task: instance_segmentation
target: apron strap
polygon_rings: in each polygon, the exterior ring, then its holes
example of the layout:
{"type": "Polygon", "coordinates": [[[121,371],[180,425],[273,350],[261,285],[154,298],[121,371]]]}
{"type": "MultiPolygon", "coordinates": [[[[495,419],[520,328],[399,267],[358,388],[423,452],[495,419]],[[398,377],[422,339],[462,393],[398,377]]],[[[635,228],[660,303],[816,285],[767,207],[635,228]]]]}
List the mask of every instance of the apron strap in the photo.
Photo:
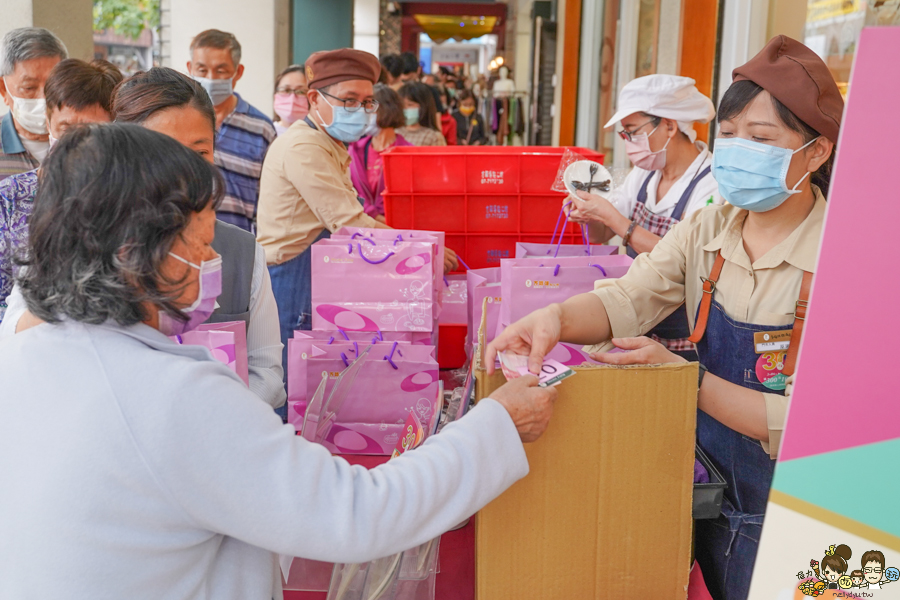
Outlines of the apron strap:
{"type": "Polygon", "coordinates": [[[787,376],[793,375],[795,371],[796,363],[805,320],[809,304],[809,299],[813,277],[813,273],[804,270],[801,286],[800,294],[796,304],[792,334],[782,373],[787,376]]]}
{"type": "Polygon", "coordinates": [[[708,166],[692,179],[679,200],[672,213],[671,218],[676,220],[681,221],[687,206],[690,200],[694,190],[699,182],[711,173],[711,166],[708,166]]]}
{"type": "Polygon", "coordinates": [[[703,282],[703,293],[694,330],[688,339],[695,344],[700,342],[704,335],[708,320],[711,305],[717,282],[720,276],[725,260],[720,250],[717,255],[712,269],[708,278],[701,278],[703,282]]]}
{"type": "Polygon", "coordinates": [[[656,171],[651,171],[648,176],[644,181],[638,193],[637,198],[637,202],[641,204],[645,204],[647,199],[647,192],[648,186],[650,182],[656,173],[656,171]]]}

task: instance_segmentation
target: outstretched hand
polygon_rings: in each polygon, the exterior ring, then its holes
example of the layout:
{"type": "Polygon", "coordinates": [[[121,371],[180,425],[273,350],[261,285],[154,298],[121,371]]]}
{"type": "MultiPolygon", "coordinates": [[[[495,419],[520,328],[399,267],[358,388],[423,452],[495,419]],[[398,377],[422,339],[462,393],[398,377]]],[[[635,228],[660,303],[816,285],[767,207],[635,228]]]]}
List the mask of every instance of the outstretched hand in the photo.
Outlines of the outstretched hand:
{"type": "Polygon", "coordinates": [[[591,353],[590,357],[599,362],[616,365],[647,364],[662,364],[684,362],[688,362],[686,359],[670,351],[658,342],[648,337],[637,337],[633,338],[615,338],[610,341],[618,348],[629,352],[619,353],[591,353]]]}
{"type": "Polygon", "coordinates": [[[534,312],[506,328],[501,334],[490,343],[486,349],[485,356],[486,368],[489,375],[495,371],[495,362],[498,352],[510,351],[516,354],[529,356],[528,365],[529,371],[536,375],[540,373],[544,357],[560,342],[561,328],[561,322],[558,305],[552,305],[534,312]]]}

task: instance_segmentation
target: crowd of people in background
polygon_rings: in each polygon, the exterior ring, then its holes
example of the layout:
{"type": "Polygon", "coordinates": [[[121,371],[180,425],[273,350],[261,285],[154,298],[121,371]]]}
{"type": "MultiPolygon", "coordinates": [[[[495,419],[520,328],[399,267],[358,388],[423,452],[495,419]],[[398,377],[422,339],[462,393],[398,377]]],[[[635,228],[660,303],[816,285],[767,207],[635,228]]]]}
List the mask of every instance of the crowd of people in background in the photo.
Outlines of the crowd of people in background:
{"type": "MultiPolygon", "coordinates": [[[[89,548],[60,560],[53,597],[77,580],[92,584],[96,564],[108,565],[117,597],[139,597],[142,581],[208,581],[211,598],[273,597],[273,551],[317,559],[361,562],[431,539],[473,513],[528,471],[520,442],[536,440],[547,426],[556,392],[520,377],[482,401],[447,435],[383,471],[381,484],[297,440],[271,417],[274,407],[284,419],[286,346],[294,331],[311,329],[312,245],[345,227],[385,228],[383,153],[397,147],[490,144],[491,135],[479,108],[489,83],[445,67],[428,74],[412,53],[381,57],[350,48],[318,52],[279,73],[274,85],[274,121],[234,91],[244,73],[241,45],[231,33],[207,29],[193,38],[185,73],[159,66],[126,78],[110,62],[70,59],[63,43],[46,28],[19,28],[0,41],[0,95],[10,112],[0,119],[0,340],[0,381],[4,381],[3,429],[0,468],[14,492],[0,496],[0,514],[23,514],[10,532],[28,574],[12,559],[0,566],[21,581],[46,579],[30,527],[51,531],[58,548],[89,548]],[[211,357],[170,342],[205,322],[246,322],[250,391],[210,367],[211,357]],[[90,531],[97,503],[110,497],[119,511],[101,525],[146,543],[130,555],[90,531]],[[278,519],[300,506],[311,507],[291,540],[278,519]],[[426,483],[415,471],[428,457],[444,467],[438,482],[426,483]],[[344,533],[327,552],[315,544],[337,529],[344,533]],[[70,504],[52,490],[69,490],[80,487],[70,504]],[[84,461],[47,448],[73,448],[84,461]],[[458,461],[466,452],[492,461],[458,461]],[[393,520],[377,507],[395,506],[393,520]],[[36,407],[53,406],[53,419],[36,407]]],[[[624,203],[582,190],[568,216],[602,243],[617,235],[635,261],[625,276],[598,281],[595,290],[534,312],[503,330],[485,350],[488,374],[498,352],[525,350],[534,374],[556,342],[612,341],[626,352],[590,355],[610,364],[664,364],[699,360],[698,442],[730,481],[724,507],[737,530],[709,520],[697,523],[697,558],[713,597],[746,598],[784,422],[826,208],[826,199],[844,102],[826,64],[805,45],[780,35],[737,70],[717,109],[689,78],[657,74],[635,79],[622,88],[612,120],[634,167],[620,188],[624,203]],[[755,335],[795,331],[782,358],[760,356],[755,335]],[[717,120],[716,152],[698,139],[693,124],[717,120]]],[[[497,137],[509,141],[523,112],[507,94],[497,137]]],[[[444,272],[458,269],[458,256],[444,247],[444,272]]]]}

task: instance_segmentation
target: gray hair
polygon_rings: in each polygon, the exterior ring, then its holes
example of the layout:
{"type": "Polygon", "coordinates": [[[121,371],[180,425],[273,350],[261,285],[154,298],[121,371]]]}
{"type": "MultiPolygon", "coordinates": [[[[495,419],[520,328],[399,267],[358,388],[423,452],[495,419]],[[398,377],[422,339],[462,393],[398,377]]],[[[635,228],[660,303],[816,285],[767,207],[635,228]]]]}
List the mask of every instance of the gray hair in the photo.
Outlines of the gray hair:
{"type": "Polygon", "coordinates": [[[20,62],[37,58],[58,56],[62,61],[68,57],[67,49],[61,40],[48,29],[36,27],[24,27],[11,30],[5,35],[0,43],[0,76],[10,76],[15,70],[16,65],[20,62]]]}
{"type": "Polygon", "coordinates": [[[242,54],[241,45],[233,34],[215,29],[209,29],[198,34],[191,42],[190,48],[191,54],[197,48],[211,48],[229,50],[231,54],[232,61],[235,68],[240,64],[242,54]]]}

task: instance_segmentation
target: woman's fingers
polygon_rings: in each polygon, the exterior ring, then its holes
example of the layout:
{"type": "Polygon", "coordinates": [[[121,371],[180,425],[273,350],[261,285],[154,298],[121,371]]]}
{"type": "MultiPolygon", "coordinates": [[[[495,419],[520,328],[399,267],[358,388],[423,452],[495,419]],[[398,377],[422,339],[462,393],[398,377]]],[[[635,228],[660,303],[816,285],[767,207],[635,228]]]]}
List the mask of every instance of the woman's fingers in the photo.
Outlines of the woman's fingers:
{"type": "Polygon", "coordinates": [[[637,352],[617,353],[610,353],[590,353],[589,356],[594,360],[605,364],[618,365],[645,364],[645,363],[637,352]]]}
{"type": "Polygon", "coordinates": [[[653,340],[645,336],[640,337],[626,338],[613,338],[611,341],[616,347],[625,350],[634,350],[652,345],[658,343],[653,340]]]}

